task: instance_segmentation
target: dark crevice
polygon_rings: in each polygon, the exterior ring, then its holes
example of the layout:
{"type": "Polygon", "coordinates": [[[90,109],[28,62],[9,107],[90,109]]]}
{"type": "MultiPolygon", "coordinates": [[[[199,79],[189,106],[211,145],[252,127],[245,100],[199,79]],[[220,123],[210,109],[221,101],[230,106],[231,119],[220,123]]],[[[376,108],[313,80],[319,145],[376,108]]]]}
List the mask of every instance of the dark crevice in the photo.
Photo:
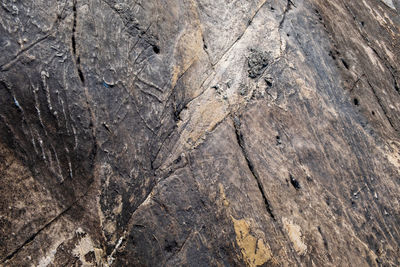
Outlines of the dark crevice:
{"type": "Polygon", "coordinates": [[[349,69],[349,64],[347,63],[348,62],[343,59],[341,59],[341,61],[344,66],[348,71],[349,69]]]}
{"type": "Polygon", "coordinates": [[[400,95],[400,88],[395,77],[394,76],[393,74],[394,84],[395,91],[397,91],[400,95]]]}
{"type": "Polygon", "coordinates": [[[174,106],[173,118],[174,116],[174,121],[177,122],[181,120],[181,112],[185,109],[187,109],[187,106],[182,107],[178,106],[177,108],[175,107],[174,106]]]}
{"type": "Polygon", "coordinates": [[[155,54],[159,54],[160,53],[160,49],[159,46],[155,45],[153,45],[153,51],[155,54]]]}
{"type": "Polygon", "coordinates": [[[276,136],[276,141],[277,145],[281,145],[282,143],[280,136],[276,136]]]}
{"type": "Polygon", "coordinates": [[[202,38],[203,44],[203,49],[206,50],[208,49],[208,46],[206,45],[204,37],[202,38]]]}
{"type": "Polygon", "coordinates": [[[334,52],[333,51],[329,51],[329,56],[334,60],[336,60],[336,57],[334,52]]]}
{"type": "Polygon", "coordinates": [[[82,71],[78,66],[78,71],[77,69],[79,77],[81,82],[84,83],[85,83],[85,81],[84,76],[82,71]]]}
{"type": "Polygon", "coordinates": [[[296,190],[300,190],[301,188],[301,186],[298,180],[296,179],[290,174],[289,176],[290,178],[290,182],[292,185],[296,190]]]}
{"type": "Polygon", "coordinates": [[[74,27],[72,32],[73,32],[71,39],[72,47],[73,54],[75,57],[76,53],[76,48],[75,33],[75,19],[74,21],[74,27]]]}
{"type": "Polygon", "coordinates": [[[207,44],[206,43],[205,38],[203,34],[202,32],[203,51],[207,54],[208,60],[210,63],[212,67],[212,64],[211,57],[209,53],[207,44]]]}
{"type": "Polygon", "coordinates": [[[326,250],[329,251],[329,248],[328,243],[325,236],[322,231],[321,227],[319,225],[317,228],[323,240],[323,243],[326,250]]]}
{"type": "Polygon", "coordinates": [[[276,221],[275,215],[274,215],[269,201],[267,197],[262,183],[260,179],[255,170],[254,165],[251,161],[246,150],[245,145],[244,139],[240,129],[241,127],[240,119],[238,117],[234,117],[233,120],[237,141],[248,166],[248,168],[252,174],[256,181],[260,192],[264,201],[265,206],[268,213],[273,220],[276,221]]]}
{"type": "Polygon", "coordinates": [[[77,4],[76,0],[74,0],[73,3],[73,22],[72,35],[71,39],[72,45],[73,54],[75,57],[76,53],[76,41],[75,36],[77,21],[77,11],[76,4],[77,4]]]}
{"type": "Polygon", "coordinates": [[[160,166],[156,167],[157,166],[154,166],[156,160],[161,151],[164,146],[165,142],[167,142],[175,132],[175,129],[178,127],[176,126],[172,128],[170,132],[162,141],[158,148],[158,149],[153,158],[152,158],[150,163],[151,167],[152,170],[157,171],[160,166]]]}
{"type": "Polygon", "coordinates": [[[77,0],[74,0],[73,3],[73,24],[71,40],[72,50],[73,56],[75,60],[76,69],[80,80],[83,85],[85,83],[85,79],[81,68],[80,56],[77,56],[76,32],[77,20],[77,0]]]}

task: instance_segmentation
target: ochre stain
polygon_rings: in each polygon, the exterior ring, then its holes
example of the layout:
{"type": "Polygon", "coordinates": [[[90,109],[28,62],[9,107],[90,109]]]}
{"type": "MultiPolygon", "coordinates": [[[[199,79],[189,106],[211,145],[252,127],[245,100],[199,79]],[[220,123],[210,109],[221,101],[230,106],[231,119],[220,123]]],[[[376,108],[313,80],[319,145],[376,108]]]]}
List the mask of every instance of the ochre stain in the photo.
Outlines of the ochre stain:
{"type": "Polygon", "coordinates": [[[195,1],[188,3],[189,6],[187,11],[189,16],[193,19],[192,23],[183,30],[179,37],[174,51],[175,63],[172,70],[171,83],[172,88],[176,87],[177,82],[182,74],[186,72],[195,62],[198,58],[199,54],[203,51],[203,44],[201,26],[200,20],[197,11],[197,6],[195,1]]]}
{"type": "Polygon", "coordinates": [[[223,120],[228,112],[224,104],[218,101],[211,98],[206,102],[202,102],[200,106],[198,106],[196,111],[198,115],[193,116],[187,132],[188,138],[193,146],[196,142],[204,136],[205,132],[211,132],[218,123],[223,120]]]}
{"type": "Polygon", "coordinates": [[[263,240],[255,237],[250,234],[250,229],[249,225],[244,219],[238,220],[231,216],[233,222],[236,235],[236,241],[241,250],[242,255],[246,265],[252,267],[259,266],[271,260],[272,260],[272,254],[270,248],[265,244],[263,240]]]}
{"type": "Polygon", "coordinates": [[[221,196],[223,203],[223,205],[227,207],[229,206],[229,202],[226,197],[223,186],[220,182],[219,187],[221,196]]]}

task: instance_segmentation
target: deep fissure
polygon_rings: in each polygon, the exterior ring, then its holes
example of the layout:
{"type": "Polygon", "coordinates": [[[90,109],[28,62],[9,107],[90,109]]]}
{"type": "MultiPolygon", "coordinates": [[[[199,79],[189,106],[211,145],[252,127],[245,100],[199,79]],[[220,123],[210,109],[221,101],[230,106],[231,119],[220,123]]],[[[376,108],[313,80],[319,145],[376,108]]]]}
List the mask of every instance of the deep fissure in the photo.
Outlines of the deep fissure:
{"type": "Polygon", "coordinates": [[[80,56],[77,56],[77,50],[76,45],[77,47],[76,37],[77,17],[77,0],[74,0],[73,3],[73,23],[71,40],[72,50],[73,56],[75,60],[76,69],[78,74],[79,80],[80,78],[81,83],[85,84],[85,80],[81,67],[80,56]]]}
{"type": "Polygon", "coordinates": [[[275,221],[276,221],[275,215],[273,213],[270,202],[269,202],[264,189],[261,181],[255,170],[254,165],[250,159],[249,158],[245,145],[244,139],[240,129],[241,127],[240,119],[236,117],[233,120],[234,124],[235,132],[238,144],[246,161],[248,168],[252,174],[256,181],[260,192],[262,196],[266,209],[271,218],[275,221]]]}

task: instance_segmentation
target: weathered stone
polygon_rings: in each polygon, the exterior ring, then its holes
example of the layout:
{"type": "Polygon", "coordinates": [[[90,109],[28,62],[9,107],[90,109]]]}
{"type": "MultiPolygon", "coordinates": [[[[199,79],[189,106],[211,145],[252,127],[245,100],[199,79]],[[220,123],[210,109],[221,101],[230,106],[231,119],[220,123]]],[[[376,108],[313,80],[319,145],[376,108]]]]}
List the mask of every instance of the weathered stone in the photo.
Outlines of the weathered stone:
{"type": "Polygon", "coordinates": [[[152,1],[130,0],[16,1],[1,1],[0,23],[0,265],[5,266],[361,266],[400,266],[400,243],[400,16],[399,1],[245,0],[152,1]]]}

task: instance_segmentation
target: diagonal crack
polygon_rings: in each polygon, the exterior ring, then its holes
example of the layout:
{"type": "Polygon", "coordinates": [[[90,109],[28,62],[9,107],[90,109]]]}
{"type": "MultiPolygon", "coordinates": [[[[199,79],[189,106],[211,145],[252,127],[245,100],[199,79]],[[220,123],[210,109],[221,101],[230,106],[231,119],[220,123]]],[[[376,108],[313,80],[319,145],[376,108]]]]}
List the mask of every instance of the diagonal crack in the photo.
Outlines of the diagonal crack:
{"type": "MultiPolygon", "coordinates": [[[[117,14],[122,21],[125,29],[126,29],[126,34],[127,32],[130,36],[135,37],[139,36],[139,39],[143,39],[147,44],[154,48],[158,46],[155,45],[155,39],[152,35],[148,34],[148,32],[153,23],[150,23],[148,27],[145,29],[141,28],[138,24],[134,22],[127,16],[122,12],[117,9],[108,2],[110,1],[102,0],[100,1],[104,3],[111,9],[111,10],[117,14]],[[138,35],[133,34],[129,29],[129,28],[133,28],[137,30],[138,34],[138,35]]],[[[143,9],[145,9],[144,8],[140,2],[136,1],[134,1],[134,5],[138,6],[143,9]]]]}
{"type": "Polygon", "coordinates": [[[67,3],[66,2],[68,1],[65,1],[64,5],[60,13],[58,14],[56,19],[48,32],[43,36],[34,41],[30,44],[23,48],[15,54],[15,56],[8,62],[2,65],[0,65],[0,71],[2,72],[7,70],[8,69],[17,62],[19,61],[21,55],[35,47],[37,45],[49,38],[53,33],[57,31],[59,24],[62,20],[62,17],[66,7],[67,3]]]}
{"type": "MultiPolygon", "coordinates": [[[[400,94],[400,87],[397,81],[395,73],[396,72],[395,68],[391,65],[385,57],[381,56],[372,44],[372,43],[366,35],[361,31],[359,26],[357,25],[356,24],[356,28],[358,32],[364,41],[366,45],[370,48],[387,69],[392,77],[395,91],[400,94]]],[[[357,22],[357,18],[353,11],[352,11],[348,5],[347,6],[345,2],[343,3],[347,11],[350,13],[353,18],[353,20],[357,22]]]]}
{"type": "Polygon", "coordinates": [[[279,228],[279,223],[274,215],[273,210],[265,192],[264,187],[255,169],[254,165],[250,159],[247,150],[246,151],[243,135],[241,131],[241,123],[239,118],[236,115],[233,119],[233,123],[238,144],[247,163],[249,169],[256,181],[261,194],[264,201],[265,207],[268,213],[274,222],[274,226],[275,230],[279,231],[282,236],[287,240],[287,243],[290,248],[291,253],[298,266],[300,266],[298,259],[294,251],[295,251],[293,244],[290,240],[290,238],[286,232],[280,227],[279,228]]]}
{"type": "Polygon", "coordinates": [[[273,211],[270,203],[265,192],[264,187],[257,173],[256,172],[254,165],[250,159],[248,153],[246,149],[244,140],[243,135],[240,129],[241,129],[241,125],[240,120],[237,116],[233,118],[233,123],[238,144],[241,149],[243,155],[245,159],[249,169],[256,181],[261,194],[264,201],[265,207],[268,213],[274,221],[276,221],[275,214],[274,216],[273,211]]]}
{"type": "MultiPolygon", "coordinates": [[[[36,232],[31,235],[26,241],[11,253],[3,259],[2,263],[3,263],[11,259],[24,247],[28,244],[32,242],[36,237],[38,235],[44,230],[47,228],[54,222],[65,214],[71,209],[73,205],[70,206],[55,217],[43,226],[36,232]]],[[[72,203],[75,204],[76,202],[72,203]]]]}
{"type": "Polygon", "coordinates": [[[269,1],[265,0],[261,5],[255,12],[253,16],[248,20],[248,23],[246,27],[243,31],[237,38],[225,51],[218,59],[215,63],[211,63],[213,68],[215,66],[216,66],[227,53],[235,46],[244,35],[247,31],[249,27],[252,23],[254,19],[258,14],[259,12],[265,5],[265,4],[269,1]]]}
{"type": "Polygon", "coordinates": [[[93,183],[93,180],[89,185],[87,190],[84,194],[79,197],[68,207],[61,212],[48,222],[44,225],[37,231],[34,233],[18,247],[12,252],[4,258],[2,259],[1,263],[4,263],[10,260],[22,249],[27,245],[33,241],[38,235],[49,227],[56,221],[68,212],[74,206],[81,200],[85,197],[86,197],[90,190],[93,183]]]}
{"type": "Polygon", "coordinates": [[[381,100],[378,96],[376,91],[374,87],[370,82],[368,79],[366,79],[369,86],[374,95],[377,100],[377,102],[381,108],[384,114],[392,128],[397,132],[398,132],[398,130],[393,123],[392,119],[388,116],[387,111],[384,105],[383,105],[381,100]]]}
{"type": "Polygon", "coordinates": [[[284,11],[282,15],[282,18],[279,24],[279,29],[281,29],[282,28],[284,23],[286,19],[286,14],[290,11],[291,7],[292,6],[296,7],[296,6],[291,0],[287,0],[287,4],[284,11]]]}
{"type": "Polygon", "coordinates": [[[282,40],[281,30],[282,30],[284,22],[285,22],[287,13],[289,12],[292,6],[296,7],[296,6],[291,0],[287,0],[287,2],[286,6],[282,15],[282,18],[279,23],[278,29],[280,41],[280,55],[282,56],[283,53],[282,48],[283,45],[282,40]]]}
{"type": "Polygon", "coordinates": [[[26,47],[21,50],[15,55],[11,61],[0,66],[0,70],[3,71],[8,69],[9,68],[19,60],[20,55],[26,52],[31,49],[35,46],[48,38],[52,33],[50,32],[36,40],[32,43],[30,44],[26,47]]]}
{"type": "Polygon", "coordinates": [[[73,57],[74,57],[75,61],[75,64],[78,75],[81,82],[83,85],[85,82],[85,80],[81,67],[80,57],[78,53],[77,55],[76,40],[76,36],[77,18],[78,14],[77,13],[77,0],[73,0],[73,24],[71,40],[73,57]]]}
{"type": "Polygon", "coordinates": [[[350,93],[354,90],[357,85],[361,80],[364,76],[365,78],[365,74],[362,74],[361,76],[357,78],[357,79],[353,84],[349,91],[350,93]]]}
{"type": "Polygon", "coordinates": [[[140,119],[148,130],[155,136],[157,136],[156,130],[151,127],[150,126],[143,117],[139,110],[138,104],[137,103],[134,98],[134,97],[128,90],[122,82],[120,84],[123,89],[127,94],[131,100],[135,108],[134,110],[139,117],[140,119]]]}

